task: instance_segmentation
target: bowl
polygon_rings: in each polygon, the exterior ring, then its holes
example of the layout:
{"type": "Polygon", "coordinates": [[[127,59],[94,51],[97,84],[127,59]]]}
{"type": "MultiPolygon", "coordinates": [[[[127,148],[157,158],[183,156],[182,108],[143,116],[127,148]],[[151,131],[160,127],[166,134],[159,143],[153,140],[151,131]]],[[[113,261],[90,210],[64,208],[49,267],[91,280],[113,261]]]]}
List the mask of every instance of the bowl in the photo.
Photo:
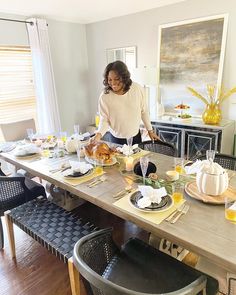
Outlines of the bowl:
{"type": "MultiPolygon", "coordinates": [[[[156,165],[154,163],[150,162],[148,163],[148,167],[146,175],[147,176],[151,173],[155,173],[157,169],[156,165]]],[[[142,176],[141,165],[140,167],[140,162],[138,162],[134,165],[134,169],[133,170],[136,175],[142,176]]]]}

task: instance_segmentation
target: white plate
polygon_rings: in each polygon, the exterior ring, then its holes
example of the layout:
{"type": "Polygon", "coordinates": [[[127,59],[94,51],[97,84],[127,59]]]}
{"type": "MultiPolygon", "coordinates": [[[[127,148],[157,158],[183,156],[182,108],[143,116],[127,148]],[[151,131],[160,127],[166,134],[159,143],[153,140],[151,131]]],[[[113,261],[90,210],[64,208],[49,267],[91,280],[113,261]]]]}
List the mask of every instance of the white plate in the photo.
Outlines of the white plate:
{"type": "Polygon", "coordinates": [[[15,157],[20,157],[21,158],[35,155],[40,154],[38,153],[28,153],[26,154],[21,155],[19,154],[20,155],[15,154],[15,157]]]}
{"type": "Polygon", "coordinates": [[[106,166],[111,166],[117,163],[117,159],[114,157],[111,158],[112,161],[109,163],[102,163],[100,162],[87,157],[86,155],[85,159],[87,162],[93,165],[106,166]]]}
{"type": "Polygon", "coordinates": [[[141,209],[138,205],[138,200],[142,198],[141,192],[140,191],[136,191],[131,195],[129,200],[130,204],[138,210],[143,212],[150,213],[155,213],[162,212],[166,211],[173,206],[174,203],[170,195],[167,195],[163,197],[161,202],[158,204],[152,203],[152,205],[148,207],[142,208],[141,209]]]}

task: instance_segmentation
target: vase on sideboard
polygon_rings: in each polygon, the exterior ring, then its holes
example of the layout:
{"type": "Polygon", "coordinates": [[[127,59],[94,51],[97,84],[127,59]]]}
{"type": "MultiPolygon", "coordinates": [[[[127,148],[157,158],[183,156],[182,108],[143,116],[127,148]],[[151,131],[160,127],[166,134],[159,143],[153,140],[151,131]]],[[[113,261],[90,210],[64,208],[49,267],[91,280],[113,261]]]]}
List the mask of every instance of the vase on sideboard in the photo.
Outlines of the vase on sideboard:
{"type": "Polygon", "coordinates": [[[221,112],[220,107],[218,103],[210,103],[205,105],[207,106],[206,107],[202,115],[202,119],[205,124],[212,125],[217,125],[221,121],[222,115],[221,117],[221,112]]]}

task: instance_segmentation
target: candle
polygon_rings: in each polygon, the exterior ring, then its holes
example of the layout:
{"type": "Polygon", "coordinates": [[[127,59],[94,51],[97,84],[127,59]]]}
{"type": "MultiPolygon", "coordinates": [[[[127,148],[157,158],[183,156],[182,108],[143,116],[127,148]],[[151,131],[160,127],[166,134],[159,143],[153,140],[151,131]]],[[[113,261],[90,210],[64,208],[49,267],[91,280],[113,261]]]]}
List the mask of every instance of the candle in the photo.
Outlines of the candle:
{"type": "Polygon", "coordinates": [[[126,171],[132,171],[133,169],[133,163],[134,159],[131,157],[127,157],[126,160],[126,171]]]}
{"type": "Polygon", "coordinates": [[[179,172],[178,172],[174,170],[169,170],[171,171],[167,171],[166,174],[168,176],[169,180],[174,181],[178,180],[179,178],[179,172]]]}

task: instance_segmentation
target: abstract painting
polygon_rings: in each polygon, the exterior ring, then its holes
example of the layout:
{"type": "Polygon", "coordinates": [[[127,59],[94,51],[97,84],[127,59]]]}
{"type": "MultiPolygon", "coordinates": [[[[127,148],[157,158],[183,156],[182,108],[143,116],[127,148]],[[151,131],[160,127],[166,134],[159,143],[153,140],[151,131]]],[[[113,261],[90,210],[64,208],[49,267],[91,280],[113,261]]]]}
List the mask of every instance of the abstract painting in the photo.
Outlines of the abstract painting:
{"type": "Polygon", "coordinates": [[[190,106],[189,112],[193,115],[201,115],[203,111],[204,107],[203,103],[192,96],[186,87],[190,86],[205,95],[207,84],[218,86],[221,84],[226,38],[228,15],[223,15],[213,16],[204,18],[163,25],[159,26],[159,50],[158,54],[159,84],[161,100],[164,105],[166,113],[175,113],[175,106],[182,103],[190,106]]]}

